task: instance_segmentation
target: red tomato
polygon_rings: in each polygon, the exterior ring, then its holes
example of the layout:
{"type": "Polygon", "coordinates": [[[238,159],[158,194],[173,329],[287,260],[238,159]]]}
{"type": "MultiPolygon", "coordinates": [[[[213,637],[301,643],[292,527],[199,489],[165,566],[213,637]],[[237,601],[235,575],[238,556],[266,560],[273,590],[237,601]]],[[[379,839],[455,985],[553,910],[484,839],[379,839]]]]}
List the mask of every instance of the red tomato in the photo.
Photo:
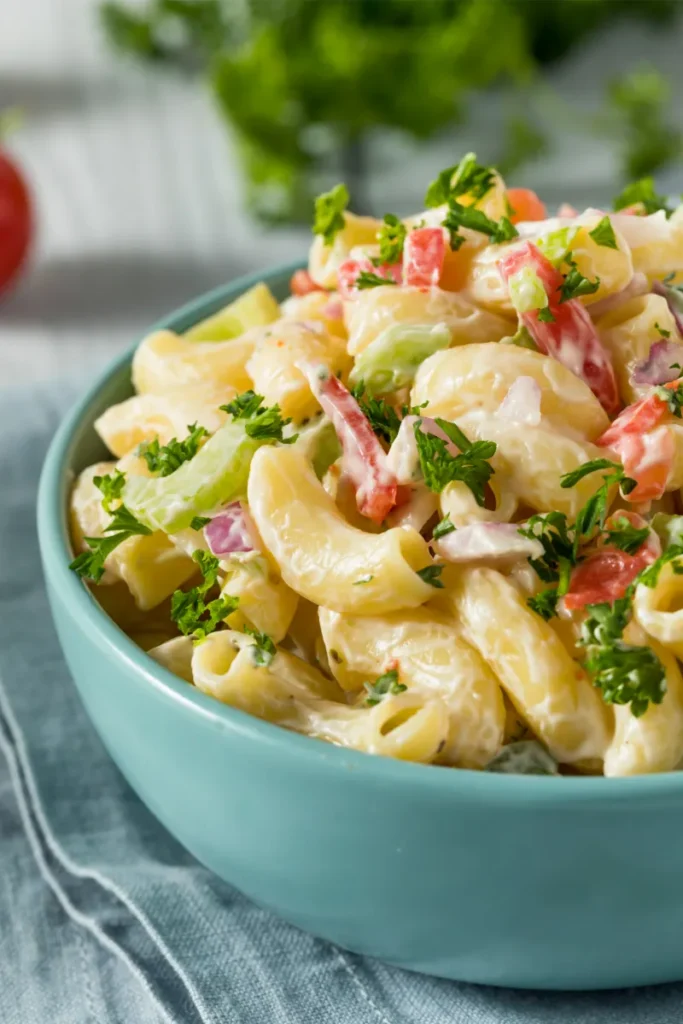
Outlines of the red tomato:
{"type": "Polygon", "coordinates": [[[446,249],[444,229],[440,227],[426,227],[413,230],[407,236],[404,247],[403,266],[403,284],[425,288],[438,285],[444,265],[446,249]]]}
{"type": "MultiPolygon", "coordinates": [[[[611,546],[606,546],[590,554],[572,573],[568,592],[563,599],[567,610],[572,611],[595,603],[612,602],[624,596],[629,585],[645,567],[655,561],[661,552],[661,546],[655,533],[651,530],[649,536],[636,553],[632,555],[611,546]]],[[[626,518],[635,528],[642,528],[647,525],[646,521],[636,513],[620,509],[606,520],[606,529],[614,526],[619,519],[626,518]]]]}
{"type": "Polygon", "coordinates": [[[520,319],[530,332],[540,351],[557,359],[585,381],[608,413],[612,415],[618,411],[620,402],[616,379],[609,355],[603,347],[589,313],[576,298],[560,303],[560,290],[563,283],[563,276],[533,243],[527,241],[514,247],[498,264],[501,275],[507,283],[514,274],[527,267],[533,269],[541,280],[548,297],[548,307],[554,319],[551,323],[540,321],[538,309],[520,314],[520,319]]]}
{"type": "Polygon", "coordinates": [[[307,270],[299,269],[293,274],[290,283],[290,290],[292,295],[303,296],[316,291],[325,291],[325,289],[314,281],[307,270]]]}
{"type": "Polygon", "coordinates": [[[315,369],[308,369],[308,374],[312,388],[324,411],[331,419],[343,449],[342,469],[355,486],[357,505],[360,513],[378,523],[384,520],[397,500],[397,482],[386,463],[386,455],[359,405],[343,384],[332,374],[324,380],[320,380],[315,369]]]}
{"type": "Polygon", "coordinates": [[[528,221],[538,221],[545,220],[547,216],[546,207],[534,191],[526,188],[509,188],[507,192],[507,198],[513,211],[510,218],[513,224],[528,221]]]}
{"type": "Polygon", "coordinates": [[[347,259],[338,267],[337,276],[339,293],[342,298],[347,299],[357,295],[356,280],[361,273],[366,272],[386,279],[389,283],[393,282],[397,284],[401,283],[401,264],[382,264],[375,266],[368,257],[361,259],[347,259]]]}
{"type": "Polygon", "coordinates": [[[31,199],[22,175],[7,154],[0,153],[0,294],[4,291],[14,279],[25,260],[30,246],[33,225],[31,199]]]}

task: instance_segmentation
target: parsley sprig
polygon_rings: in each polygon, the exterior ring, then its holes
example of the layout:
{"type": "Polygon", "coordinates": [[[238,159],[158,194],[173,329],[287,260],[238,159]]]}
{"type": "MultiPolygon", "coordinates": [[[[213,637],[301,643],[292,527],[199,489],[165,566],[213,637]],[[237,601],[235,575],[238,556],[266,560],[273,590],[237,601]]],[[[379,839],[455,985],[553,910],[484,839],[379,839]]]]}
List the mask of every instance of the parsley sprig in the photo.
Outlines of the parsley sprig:
{"type": "Polygon", "coordinates": [[[628,554],[633,555],[641,548],[649,536],[650,529],[647,525],[641,528],[633,526],[626,516],[616,516],[605,534],[606,543],[618,548],[628,554]]]}
{"type": "Polygon", "coordinates": [[[425,206],[429,208],[437,207],[462,195],[468,195],[475,201],[482,199],[493,187],[495,175],[494,169],[479,164],[475,153],[467,153],[459,163],[443,170],[429,186],[425,198],[425,206]]]}
{"type": "Polygon", "coordinates": [[[615,233],[611,222],[609,216],[605,215],[598,223],[593,230],[589,231],[589,236],[595,241],[598,246],[605,247],[616,250],[618,249],[615,233]]]}
{"type": "Polygon", "coordinates": [[[407,686],[398,682],[398,670],[392,669],[379,676],[374,683],[365,682],[363,685],[368,695],[365,701],[366,706],[374,706],[380,703],[388,694],[398,694],[407,690],[407,686]]]}
{"type": "Polygon", "coordinates": [[[456,530],[456,527],[450,519],[450,513],[448,513],[435,525],[432,535],[432,540],[437,540],[456,530]]]}
{"type": "Polygon", "coordinates": [[[264,397],[249,390],[238,396],[228,404],[220,406],[220,409],[232,415],[235,420],[245,420],[244,428],[247,435],[255,439],[277,441],[283,444],[290,444],[297,440],[298,434],[285,438],[282,433],[285,426],[291,422],[291,418],[283,419],[278,403],[267,408],[262,405],[264,397]]]}
{"type": "Polygon", "coordinates": [[[613,201],[614,211],[641,204],[645,214],[651,214],[661,210],[665,211],[667,218],[671,216],[673,211],[669,206],[665,197],[656,192],[653,177],[646,177],[628,185],[613,201]]]}
{"type": "Polygon", "coordinates": [[[543,582],[557,584],[527,599],[528,606],[547,621],[555,615],[559,599],[567,592],[572,570],[576,562],[573,530],[569,527],[566,514],[555,511],[549,513],[532,516],[525,525],[518,528],[518,532],[525,537],[539,541],[543,548],[543,555],[538,559],[530,558],[529,563],[543,582]]]}
{"type": "Polygon", "coordinates": [[[208,431],[196,422],[186,427],[190,434],[182,441],[172,438],[166,446],[160,446],[158,437],[151,441],[141,443],[136,450],[136,454],[144,459],[150,471],[162,477],[168,476],[177,470],[181,465],[194,457],[199,449],[199,444],[202,439],[209,436],[208,431]]]}
{"type": "Polygon", "coordinates": [[[676,388],[669,388],[662,386],[658,386],[654,388],[654,393],[665,402],[670,413],[677,418],[682,418],[683,400],[683,384],[677,384],[676,388]]]}
{"type": "Polygon", "coordinates": [[[417,571],[417,575],[426,583],[437,589],[444,589],[444,584],[440,578],[443,571],[443,565],[431,564],[417,571]]]}
{"type": "Polygon", "coordinates": [[[196,550],[192,556],[194,561],[198,564],[203,577],[203,582],[187,591],[177,590],[172,595],[170,616],[184,635],[193,636],[196,641],[201,641],[214,631],[225,618],[235,611],[239,603],[239,598],[234,596],[219,597],[212,600],[206,600],[209,593],[217,584],[219,565],[219,559],[204,550],[196,550]]]}
{"type": "Polygon", "coordinates": [[[631,713],[636,717],[643,716],[650,703],[660,704],[667,690],[665,668],[651,647],[630,645],[623,641],[623,632],[631,618],[631,602],[628,596],[616,600],[613,604],[601,603],[587,606],[588,614],[582,625],[579,643],[586,648],[587,654],[585,665],[592,677],[593,684],[600,690],[605,703],[622,705],[630,704],[631,713]]]}
{"type": "Polygon", "coordinates": [[[453,456],[448,449],[447,441],[421,430],[422,419],[418,419],[414,425],[414,430],[421,473],[427,487],[435,493],[440,493],[448,483],[458,480],[462,481],[472,492],[478,505],[483,507],[485,503],[485,488],[494,471],[489,461],[498,449],[495,442],[484,440],[471,442],[456,424],[437,417],[435,422],[447,436],[460,450],[459,455],[453,456]]]}
{"type": "Polygon", "coordinates": [[[600,286],[600,278],[596,276],[595,280],[591,281],[583,275],[578,269],[577,263],[573,259],[573,254],[571,251],[566,254],[564,261],[570,268],[564,278],[560,291],[560,304],[583,295],[587,295],[596,293],[600,286]]]}
{"type": "Polygon", "coordinates": [[[393,443],[397,436],[401,423],[401,418],[393,407],[384,400],[366,395],[364,381],[360,381],[352,388],[351,393],[369,422],[374,433],[389,444],[393,443]]]}
{"type": "Polygon", "coordinates": [[[355,287],[359,290],[366,290],[370,288],[387,285],[396,285],[397,282],[392,278],[384,277],[371,271],[363,270],[358,275],[355,280],[355,287]]]}
{"type": "Polygon", "coordinates": [[[254,639],[254,643],[250,648],[254,664],[260,667],[266,667],[270,665],[274,658],[277,652],[275,644],[270,636],[249,627],[245,626],[243,631],[254,639]]]}
{"type": "Polygon", "coordinates": [[[111,516],[110,522],[105,526],[101,537],[83,537],[90,550],[81,553],[68,565],[81,579],[99,582],[104,574],[106,558],[122,543],[134,535],[150,535],[152,531],[140,522],[136,518],[125,505],[121,504],[113,511],[111,502],[120,500],[125,481],[125,474],[117,470],[114,474],[93,477],[93,482],[103,494],[102,506],[111,516]]]}
{"type": "Polygon", "coordinates": [[[602,484],[583,506],[577,515],[574,530],[574,556],[576,560],[579,545],[583,539],[589,536],[597,526],[603,531],[608,510],[609,490],[614,483],[619,484],[622,495],[628,495],[637,485],[636,481],[626,476],[622,465],[605,458],[587,461],[576,470],[562,476],[560,482],[562,488],[566,489],[575,486],[580,480],[594,472],[606,469],[611,471],[604,475],[602,484]]]}
{"type": "Polygon", "coordinates": [[[407,232],[406,227],[395,214],[384,214],[383,223],[376,235],[380,246],[379,263],[397,264],[401,259],[407,232]]]}
{"type": "Polygon", "coordinates": [[[349,194],[345,185],[340,183],[328,192],[323,193],[316,198],[314,216],[313,233],[322,236],[326,246],[331,246],[339,232],[344,229],[345,223],[344,213],[349,201],[349,194]]]}
{"type": "Polygon", "coordinates": [[[506,215],[496,222],[482,211],[472,206],[465,206],[454,199],[449,199],[448,210],[442,224],[449,231],[451,249],[458,250],[465,241],[465,236],[459,234],[459,229],[463,227],[489,236],[492,243],[501,243],[512,239],[518,236],[518,231],[506,215]]]}

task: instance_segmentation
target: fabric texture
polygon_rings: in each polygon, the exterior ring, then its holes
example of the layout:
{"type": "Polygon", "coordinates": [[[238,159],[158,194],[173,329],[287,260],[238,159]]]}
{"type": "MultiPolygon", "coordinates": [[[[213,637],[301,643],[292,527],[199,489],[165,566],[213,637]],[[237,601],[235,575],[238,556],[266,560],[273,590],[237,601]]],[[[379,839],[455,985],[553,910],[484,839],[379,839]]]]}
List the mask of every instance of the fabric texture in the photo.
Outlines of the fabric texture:
{"type": "Polygon", "coordinates": [[[541,1024],[547,1020],[590,1024],[679,1024],[683,999],[683,985],[591,995],[529,993],[472,986],[418,976],[353,955],[307,935],[264,912],[194,861],[152,817],[113,765],[86,716],[62,658],[51,622],[41,575],[35,527],[36,486],[41,462],[58,420],[73,393],[73,381],[59,386],[0,396],[0,978],[0,1021],[4,1024],[161,1024],[541,1024]]]}

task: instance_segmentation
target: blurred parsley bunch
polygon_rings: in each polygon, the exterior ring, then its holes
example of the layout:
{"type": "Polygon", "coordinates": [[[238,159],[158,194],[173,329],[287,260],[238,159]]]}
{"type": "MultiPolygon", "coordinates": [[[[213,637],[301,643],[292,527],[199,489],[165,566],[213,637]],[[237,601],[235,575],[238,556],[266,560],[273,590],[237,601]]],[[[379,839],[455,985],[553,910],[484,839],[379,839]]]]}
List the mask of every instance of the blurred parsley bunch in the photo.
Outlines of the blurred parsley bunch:
{"type": "MultiPolygon", "coordinates": [[[[109,1],[100,10],[108,37],[117,48],[133,56],[204,74],[235,135],[244,165],[249,206],[260,218],[271,220],[309,219],[311,208],[307,172],[339,154],[357,208],[362,208],[364,138],[374,126],[395,128],[423,140],[464,117],[467,99],[474,91],[502,81],[519,88],[530,82],[539,66],[554,62],[598,29],[624,15],[664,21],[676,10],[676,0],[149,0],[143,9],[109,1]]],[[[646,175],[681,154],[681,139],[665,122],[666,84],[657,72],[643,70],[611,86],[612,111],[625,140],[624,172],[627,177],[646,175]]],[[[546,149],[548,142],[523,112],[508,121],[505,153],[500,154],[499,166],[508,173],[546,149]]]]}

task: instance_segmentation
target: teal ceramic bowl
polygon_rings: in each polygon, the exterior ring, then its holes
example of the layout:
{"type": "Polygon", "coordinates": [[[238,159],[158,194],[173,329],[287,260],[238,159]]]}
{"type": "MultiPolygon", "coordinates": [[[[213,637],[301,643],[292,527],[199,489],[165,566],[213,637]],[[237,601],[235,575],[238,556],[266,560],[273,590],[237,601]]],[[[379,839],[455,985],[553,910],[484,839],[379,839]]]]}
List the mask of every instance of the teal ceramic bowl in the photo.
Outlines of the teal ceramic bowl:
{"type": "MultiPolygon", "coordinates": [[[[683,979],[683,773],[624,779],[505,776],[410,764],[348,751],[290,733],[214,701],[161,668],[137,648],[102,611],[67,566],[70,559],[66,517],[67,493],[76,473],[105,454],[91,424],[106,407],[130,395],[130,351],[104,373],[62,424],[47,456],[40,487],[38,518],[41,549],[50,600],[63,650],[86,709],[110,753],[134,789],[167,829],[207,867],[262,905],[296,925],[348,949],[413,970],[471,982],[552,989],[584,989],[638,985],[683,979]]],[[[182,331],[240,294],[258,279],[248,277],[201,298],[156,325],[182,331]]],[[[294,266],[261,275],[281,298],[294,266]]]]}

